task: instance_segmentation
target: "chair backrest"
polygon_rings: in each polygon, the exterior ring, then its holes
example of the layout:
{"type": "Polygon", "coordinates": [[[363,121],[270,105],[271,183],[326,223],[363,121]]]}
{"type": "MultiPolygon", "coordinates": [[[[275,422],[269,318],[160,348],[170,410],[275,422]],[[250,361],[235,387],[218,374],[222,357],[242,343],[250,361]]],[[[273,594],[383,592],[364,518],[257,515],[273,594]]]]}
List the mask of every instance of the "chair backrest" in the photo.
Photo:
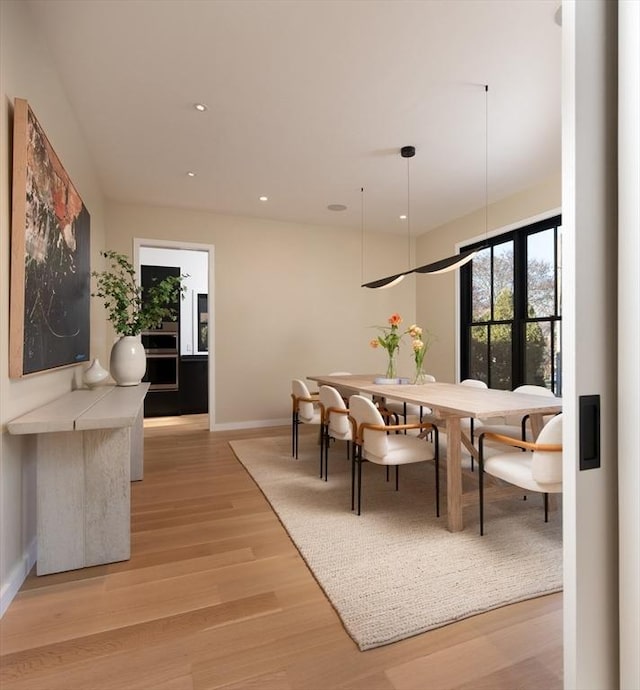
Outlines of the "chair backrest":
{"type": "MultiPolygon", "coordinates": [[[[562,481],[562,451],[534,451],[532,459],[532,475],[535,481],[542,483],[556,483],[562,481]]],[[[562,414],[558,414],[549,421],[542,429],[536,441],[537,444],[551,445],[562,444],[562,414]]]]}
{"type": "MultiPolygon", "coordinates": [[[[349,398],[349,406],[350,416],[356,421],[356,432],[360,425],[364,423],[379,425],[384,425],[384,421],[379,411],[370,399],[358,395],[354,395],[349,398]]],[[[388,442],[386,433],[378,431],[364,430],[363,445],[364,450],[378,457],[383,457],[387,455],[388,451],[388,442]]]]}
{"type": "MultiPolygon", "coordinates": [[[[513,392],[531,395],[537,395],[549,397],[555,397],[554,393],[550,390],[543,386],[527,384],[516,387],[513,392]]],[[[510,415],[505,418],[507,424],[510,425],[517,426],[521,424],[522,419],[522,415],[510,415]]]]}
{"type": "MultiPolygon", "coordinates": [[[[308,422],[314,419],[314,403],[301,401],[298,404],[298,409],[299,419],[304,422],[308,422]]],[[[310,398],[311,396],[307,386],[301,379],[292,379],[292,393],[297,399],[302,398],[310,398]]]]}
{"type": "Polygon", "coordinates": [[[460,381],[460,385],[464,385],[472,387],[481,388],[488,388],[487,384],[483,381],[478,379],[465,379],[460,381]]]}
{"type": "MultiPolygon", "coordinates": [[[[346,405],[341,395],[334,387],[324,385],[319,387],[319,399],[325,410],[325,423],[327,423],[327,410],[331,408],[335,409],[346,410],[346,405]]],[[[337,434],[341,436],[348,434],[351,429],[351,424],[347,414],[329,413],[328,418],[328,423],[329,431],[337,434]]]]}

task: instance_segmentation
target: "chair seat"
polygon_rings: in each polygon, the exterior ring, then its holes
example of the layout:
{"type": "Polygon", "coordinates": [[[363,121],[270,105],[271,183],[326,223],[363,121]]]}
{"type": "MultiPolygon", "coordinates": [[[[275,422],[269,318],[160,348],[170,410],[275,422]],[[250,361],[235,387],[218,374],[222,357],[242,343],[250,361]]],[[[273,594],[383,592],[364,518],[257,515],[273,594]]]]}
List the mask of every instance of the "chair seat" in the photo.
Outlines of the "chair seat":
{"type": "Polygon", "coordinates": [[[432,445],[424,440],[409,435],[399,434],[392,434],[388,436],[388,453],[383,457],[376,456],[365,450],[364,454],[364,458],[376,464],[385,465],[400,465],[432,460],[435,458],[435,453],[432,445]]]}
{"type": "Polygon", "coordinates": [[[336,440],[348,441],[352,440],[352,434],[351,430],[341,433],[329,428],[327,434],[332,438],[336,440]]]}
{"type": "Polygon", "coordinates": [[[314,409],[314,413],[312,417],[303,417],[300,413],[299,418],[299,422],[306,424],[321,424],[321,413],[318,409],[314,409]]]}
{"type": "Polygon", "coordinates": [[[420,413],[420,406],[409,403],[405,403],[391,400],[385,400],[384,407],[389,411],[404,417],[405,412],[405,404],[406,406],[406,416],[412,415],[411,416],[419,417],[420,413]]]}
{"type": "Polygon", "coordinates": [[[514,484],[526,490],[544,493],[562,493],[562,482],[548,483],[541,483],[534,480],[532,476],[532,461],[533,457],[531,453],[518,451],[495,455],[484,460],[484,471],[509,483],[514,484]]]}
{"type": "MultiPolygon", "coordinates": [[[[513,438],[520,439],[522,434],[522,429],[521,425],[498,424],[491,424],[489,419],[482,424],[475,423],[474,434],[477,439],[482,432],[491,432],[513,438]]],[[[526,438],[522,440],[530,441],[534,440],[529,427],[526,428],[526,438]]],[[[489,439],[486,443],[492,443],[489,439]]]]}

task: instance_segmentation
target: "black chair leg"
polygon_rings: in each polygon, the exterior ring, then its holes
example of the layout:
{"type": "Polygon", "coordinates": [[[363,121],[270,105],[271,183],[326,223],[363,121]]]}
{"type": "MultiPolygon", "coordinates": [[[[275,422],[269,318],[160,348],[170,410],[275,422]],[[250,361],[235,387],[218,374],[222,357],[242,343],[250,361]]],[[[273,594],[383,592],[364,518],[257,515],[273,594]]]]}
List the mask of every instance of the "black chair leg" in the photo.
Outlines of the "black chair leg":
{"type": "Polygon", "coordinates": [[[357,515],[361,515],[361,495],[362,473],[362,448],[360,448],[358,460],[358,480],[357,503],[357,515]]]}
{"type": "Polygon", "coordinates": [[[386,480],[388,483],[390,478],[389,475],[389,466],[386,466],[386,480]]]}
{"type": "Polygon", "coordinates": [[[434,442],[435,444],[435,472],[436,494],[436,516],[440,518],[440,493],[439,470],[439,448],[438,435],[436,431],[434,442]]]}
{"type": "Polygon", "coordinates": [[[548,522],[548,493],[544,492],[544,504],[545,518],[545,522],[548,522]]]}
{"type": "MultiPolygon", "coordinates": [[[[474,420],[472,417],[470,420],[470,437],[471,443],[473,446],[474,442],[474,420]]],[[[474,458],[472,453],[471,456],[471,471],[474,472],[474,458]]]]}
{"type": "Polygon", "coordinates": [[[329,450],[331,439],[328,433],[328,427],[327,429],[327,433],[324,450],[324,480],[327,481],[328,479],[328,462],[329,450]]]}
{"type": "Polygon", "coordinates": [[[355,470],[358,450],[358,446],[354,445],[352,456],[351,467],[351,510],[353,511],[355,507],[355,470]]]}
{"type": "Polygon", "coordinates": [[[395,467],[395,490],[398,491],[399,489],[399,467],[397,464],[395,467]]]}
{"type": "Polygon", "coordinates": [[[327,440],[326,437],[326,428],[321,424],[320,443],[320,465],[319,474],[320,478],[323,478],[324,472],[324,458],[325,444],[327,440]]]}
{"type": "Polygon", "coordinates": [[[480,524],[480,534],[482,537],[484,533],[483,528],[483,472],[484,474],[483,465],[483,443],[484,441],[483,434],[481,434],[479,444],[479,502],[480,524]]]}
{"type": "Polygon", "coordinates": [[[292,453],[293,457],[298,458],[298,429],[299,423],[298,414],[294,413],[292,417],[292,453]]]}

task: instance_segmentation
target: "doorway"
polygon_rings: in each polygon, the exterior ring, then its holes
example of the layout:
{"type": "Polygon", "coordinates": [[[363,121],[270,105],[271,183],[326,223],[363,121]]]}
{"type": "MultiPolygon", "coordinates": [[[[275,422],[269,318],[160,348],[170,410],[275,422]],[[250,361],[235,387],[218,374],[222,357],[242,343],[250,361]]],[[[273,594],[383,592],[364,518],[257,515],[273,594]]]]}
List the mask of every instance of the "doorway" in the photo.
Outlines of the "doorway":
{"type": "MultiPolygon", "coordinates": [[[[179,308],[179,316],[175,325],[176,337],[173,370],[175,375],[171,386],[167,386],[165,380],[152,381],[148,376],[154,376],[154,371],[162,372],[168,354],[163,351],[147,353],[148,361],[155,366],[147,368],[147,377],[151,385],[145,404],[145,417],[170,416],[207,413],[209,426],[212,430],[215,418],[214,395],[215,387],[214,346],[213,329],[214,323],[213,268],[214,246],[193,243],[134,238],[134,263],[139,277],[159,271],[171,269],[185,276],[185,292],[179,308]]],[[[153,334],[148,334],[149,345],[153,344],[153,334]]]]}

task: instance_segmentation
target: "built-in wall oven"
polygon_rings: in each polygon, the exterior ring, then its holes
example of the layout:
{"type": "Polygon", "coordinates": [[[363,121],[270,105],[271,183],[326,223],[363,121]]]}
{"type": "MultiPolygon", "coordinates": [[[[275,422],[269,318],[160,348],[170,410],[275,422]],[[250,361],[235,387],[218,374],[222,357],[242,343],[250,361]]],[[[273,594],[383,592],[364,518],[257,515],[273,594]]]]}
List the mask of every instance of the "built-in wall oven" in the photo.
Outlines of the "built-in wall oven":
{"type": "Polygon", "coordinates": [[[144,380],[150,382],[150,391],[177,391],[179,387],[179,355],[178,328],[176,322],[164,322],[157,328],[142,332],[142,340],[145,350],[147,361],[147,370],[144,380]]]}

